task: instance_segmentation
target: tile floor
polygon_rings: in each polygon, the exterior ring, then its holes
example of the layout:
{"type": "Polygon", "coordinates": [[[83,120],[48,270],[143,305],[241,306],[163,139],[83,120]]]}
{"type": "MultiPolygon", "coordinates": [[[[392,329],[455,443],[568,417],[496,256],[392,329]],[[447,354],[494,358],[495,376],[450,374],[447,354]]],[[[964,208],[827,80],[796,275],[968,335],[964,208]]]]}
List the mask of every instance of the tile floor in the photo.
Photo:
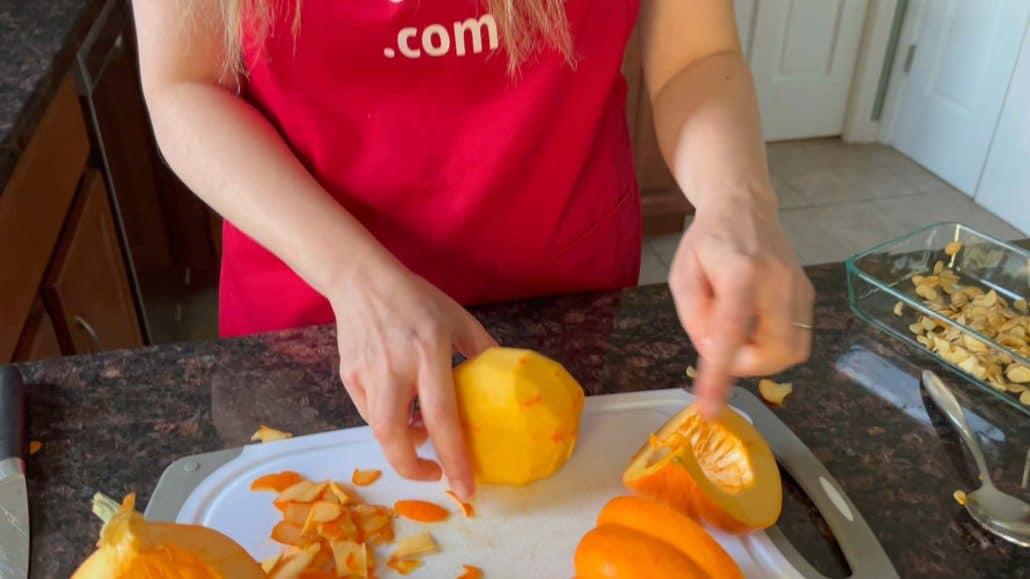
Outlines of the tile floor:
{"type": "MultiPolygon", "coordinates": [[[[893,149],[878,144],[858,145],[845,144],[835,138],[769,144],[768,152],[772,181],[780,197],[781,221],[805,265],[843,260],[852,253],[935,222],[957,221],[1002,239],[1024,238],[1028,236],[974,203],[966,196],[893,149]]],[[[679,239],[679,234],[648,239],[643,250],[640,284],[664,283],[679,239]]]]}

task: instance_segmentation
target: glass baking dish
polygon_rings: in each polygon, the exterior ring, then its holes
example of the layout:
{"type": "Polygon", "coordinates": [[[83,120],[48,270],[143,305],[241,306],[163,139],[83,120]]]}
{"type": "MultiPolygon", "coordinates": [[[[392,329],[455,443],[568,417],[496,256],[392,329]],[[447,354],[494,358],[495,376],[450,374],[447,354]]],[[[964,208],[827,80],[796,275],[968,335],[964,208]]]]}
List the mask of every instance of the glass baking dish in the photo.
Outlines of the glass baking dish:
{"type": "Polygon", "coordinates": [[[1027,297],[1030,293],[1030,252],[957,223],[939,223],[919,230],[853,255],[846,261],[850,307],[859,318],[929,354],[959,374],[1030,416],[1030,380],[1024,381],[1030,369],[1030,318],[1025,315],[1027,297]],[[927,286],[917,292],[917,284],[927,286]],[[991,289],[999,300],[990,297],[991,289]],[[935,275],[935,266],[943,275],[935,275]]]}

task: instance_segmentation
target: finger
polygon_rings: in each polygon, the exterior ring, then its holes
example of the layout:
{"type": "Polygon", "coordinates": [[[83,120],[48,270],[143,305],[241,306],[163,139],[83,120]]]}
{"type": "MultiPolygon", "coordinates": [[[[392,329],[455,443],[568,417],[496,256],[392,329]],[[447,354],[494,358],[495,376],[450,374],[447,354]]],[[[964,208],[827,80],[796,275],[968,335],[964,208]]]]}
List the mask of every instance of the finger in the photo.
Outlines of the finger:
{"type": "Polygon", "coordinates": [[[709,326],[713,331],[704,338],[711,342],[701,357],[696,389],[702,413],[709,418],[714,418],[722,405],[729,389],[733,361],[739,349],[747,340],[754,311],[753,292],[749,266],[727,266],[719,279],[714,280],[714,305],[709,326]]]}
{"type": "Polygon", "coordinates": [[[474,481],[460,424],[450,362],[450,349],[446,343],[440,343],[435,347],[435,351],[428,351],[420,366],[418,391],[422,415],[431,440],[442,467],[454,492],[464,500],[470,498],[474,492],[474,481]]]}
{"type": "Polygon", "coordinates": [[[678,259],[670,275],[669,284],[679,320],[684,329],[697,349],[700,349],[700,343],[703,336],[707,335],[706,321],[708,320],[712,305],[712,289],[699,264],[696,257],[691,251],[678,259]]]}
{"type": "Polygon", "coordinates": [[[492,347],[497,347],[498,343],[492,336],[472,314],[462,309],[463,319],[456,331],[453,340],[455,349],[466,358],[471,358],[492,347]]]}
{"type": "Polygon", "coordinates": [[[737,375],[764,375],[776,373],[807,359],[811,347],[812,331],[797,324],[811,325],[812,315],[811,303],[812,294],[808,280],[798,271],[789,284],[790,290],[785,294],[777,294],[770,292],[756,296],[759,311],[759,325],[753,343],[747,344],[739,350],[733,365],[733,372],[737,375]]]}
{"type": "Polygon", "coordinates": [[[414,480],[438,480],[440,476],[439,466],[435,462],[419,458],[415,450],[415,442],[409,429],[411,397],[403,398],[399,395],[401,390],[397,388],[382,388],[369,397],[369,409],[372,429],[384,452],[388,461],[397,473],[403,477],[414,480]]]}
{"type": "Polygon", "coordinates": [[[341,380],[354,406],[359,414],[366,423],[369,423],[367,411],[367,395],[359,377],[353,373],[346,373],[341,371],[341,380]]]}

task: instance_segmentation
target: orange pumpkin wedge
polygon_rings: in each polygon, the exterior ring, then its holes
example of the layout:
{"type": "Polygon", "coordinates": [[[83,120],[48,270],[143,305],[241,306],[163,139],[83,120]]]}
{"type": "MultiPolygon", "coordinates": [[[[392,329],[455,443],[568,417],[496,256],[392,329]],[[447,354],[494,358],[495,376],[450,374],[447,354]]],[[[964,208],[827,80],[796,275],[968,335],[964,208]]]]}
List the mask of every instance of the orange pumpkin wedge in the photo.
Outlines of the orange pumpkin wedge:
{"type": "Polygon", "coordinates": [[[690,405],[664,424],[654,436],[635,455],[623,476],[625,486],[636,493],[656,499],[683,513],[731,533],[741,533],[767,528],[775,523],[781,511],[782,489],[778,467],[768,444],[752,425],[735,411],[725,407],[716,421],[707,421],[699,414],[695,405],[690,405]]]}
{"type": "Polygon", "coordinates": [[[601,511],[597,520],[597,527],[612,525],[634,530],[666,543],[688,555],[695,564],[709,577],[724,579],[743,579],[743,575],[738,566],[717,541],[700,525],[688,517],[655,500],[637,496],[622,496],[611,500],[601,511]]]}
{"type": "Polygon", "coordinates": [[[448,519],[450,514],[447,510],[440,506],[430,502],[417,500],[403,500],[395,502],[394,511],[398,515],[414,521],[426,523],[434,523],[444,521],[448,519]]]}
{"type": "Polygon", "coordinates": [[[591,530],[582,538],[575,552],[574,561],[577,579],[649,579],[653,578],[672,579],[710,579],[685,553],[663,541],[658,541],[643,533],[629,528],[612,525],[603,525],[591,530]]]}

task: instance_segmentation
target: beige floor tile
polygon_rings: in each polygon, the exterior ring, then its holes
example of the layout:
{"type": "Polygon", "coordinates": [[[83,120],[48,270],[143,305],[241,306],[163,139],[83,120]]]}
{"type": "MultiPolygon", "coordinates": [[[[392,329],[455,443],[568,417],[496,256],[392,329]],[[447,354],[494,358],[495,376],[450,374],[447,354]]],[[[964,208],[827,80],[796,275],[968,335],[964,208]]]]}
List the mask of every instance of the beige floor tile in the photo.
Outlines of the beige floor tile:
{"type": "Polygon", "coordinates": [[[770,169],[775,182],[784,183],[793,188],[808,204],[819,206],[895,197],[950,189],[948,185],[891,148],[877,144],[847,144],[835,139],[773,143],[768,146],[770,169]]]}
{"type": "Polygon", "coordinates": [[[840,261],[846,258],[849,254],[847,247],[840,239],[835,231],[826,227],[819,218],[828,209],[812,207],[795,209],[781,210],[780,217],[785,232],[792,243],[803,265],[811,265],[823,263],[840,261]]]}
{"type": "Polygon", "coordinates": [[[647,239],[647,243],[651,246],[652,251],[656,254],[659,259],[667,268],[671,266],[673,260],[681,238],[683,234],[671,234],[669,235],[659,236],[647,239]]]}
{"type": "Polygon", "coordinates": [[[977,206],[962,194],[955,191],[941,192],[845,204],[782,211],[781,216],[785,229],[797,247],[799,254],[806,263],[825,261],[838,261],[851,254],[934,223],[954,221],[962,223],[988,234],[1008,240],[1024,237],[1020,232],[989,212],[977,206]]]}
{"type": "Polygon", "coordinates": [[[667,283],[668,277],[668,267],[662,262],[653,246],[651,244],[649,239],[643,244],[641,267],[638,283],[640,285],[662,284],[667,283]]]}

